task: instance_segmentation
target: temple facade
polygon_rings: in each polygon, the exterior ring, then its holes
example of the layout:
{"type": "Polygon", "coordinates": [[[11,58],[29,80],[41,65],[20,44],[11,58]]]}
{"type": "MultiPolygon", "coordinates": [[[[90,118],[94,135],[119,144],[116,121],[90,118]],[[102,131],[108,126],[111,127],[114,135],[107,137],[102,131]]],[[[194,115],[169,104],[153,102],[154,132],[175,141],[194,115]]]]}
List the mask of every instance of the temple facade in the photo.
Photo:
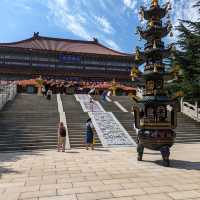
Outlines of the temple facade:
{"type": "Polygon", "coordinates": [[[39,33],[34,33],[33,37],[21,41],[10,43],[0,43],[0,80],[17,80],[35,78],[40,75],[43,77],[48,78],[71,80],[102,80],[109,81],[115,79],[120,81],[131,80],[130,73],[131,69],[134,64],[134,58],[133,54],[122,53],[111,49],[99,43],[97,39],[90,41],[71,40],[67,39],[53,38],[40,36],[39,33]]]}

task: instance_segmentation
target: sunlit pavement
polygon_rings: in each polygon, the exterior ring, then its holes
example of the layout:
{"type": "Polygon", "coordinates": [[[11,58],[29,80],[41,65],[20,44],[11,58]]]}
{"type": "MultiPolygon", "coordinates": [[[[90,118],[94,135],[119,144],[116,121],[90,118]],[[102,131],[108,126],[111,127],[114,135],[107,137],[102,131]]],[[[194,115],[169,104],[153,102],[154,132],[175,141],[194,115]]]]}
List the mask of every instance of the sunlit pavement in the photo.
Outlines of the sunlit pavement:
{"type": "Polygon", "coordinates": [[[162,161],[159,152],[145,150],[144,158],[144,162],[137,162],[135,148],[100,149],[92,151],[87,151],[83,149],[73,149],[64,153],[53,151],[41,151],[14,153],[0,153],[0,200],[20,200],[24,199],[35,200],[95,200],[99,199],[114,200],[150,200],[195,199],[200,199],[200,144],[190,144],[182,145],[176,145],[172,148],[171,157],[171,168],[162,167],[162,161]]]}

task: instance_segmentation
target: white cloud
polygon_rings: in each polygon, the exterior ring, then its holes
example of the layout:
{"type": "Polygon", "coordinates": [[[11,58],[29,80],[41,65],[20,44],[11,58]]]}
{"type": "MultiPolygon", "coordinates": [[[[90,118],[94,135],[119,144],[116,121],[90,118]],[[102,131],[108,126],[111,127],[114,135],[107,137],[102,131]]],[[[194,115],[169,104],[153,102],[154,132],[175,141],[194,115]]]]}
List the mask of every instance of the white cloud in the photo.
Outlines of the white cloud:
{"type": "MultiPolygon", "coordinates": [[[[94,9],[90,3],[92,2],[93,4],[93,0],[89,3],[89,1],[83,0],[73,0],[73,3],[71,3],[71,0],[48,0],[48,4],[47,5],[50,12],[50,14],[49,18],[53,20],[55,24],[61,27],[79,37],[87,40],[92,38],[93,37],[97,37],[105,44],[111,48],[116,50],[120,50],[120,48],[117,44],[112,38],[107,38],[108,33],[109,35],[115,33],[115,31],[108,19],[106,18],[107,17],[94,15],[94,9]],[[83,11],[83,5],[85,9],[83,11]]],[[[99,4],[105,9],[106,5],[107,4],[103,5],[99,4]]]]}
{"type": "Polygon", "coordinates": [[[90,33],[87,30],[84,25],[86,22],[87,21],[81,14],[77,13],[72,13],[72,12],[68,4],[68,0],[49,0],[48,3],[48,8],[49,8],[51,13],[54,18],[54,20],[59,26],[63,27],[69,31],[73,33],[73,34],[85,39],[90,39],[91,37],[90,33]]]}
{"type": "Polygon", "coordinates": [[[114,32],[114,30],[110,23],[106,18],[102,16],[103,17],[98,16],[95,16],[95,19],[100,26],[101,26],[103,31],[106,33],[110,34],[114,32]]]}
{"type": "Polygon", "coordinates": [[[17,10],[22,10],[28,12],[30,12],[32,9],[30,5],[28,4],[31,3],[24,0],[20,0],[22,1],[13,1],[12,3],[14,7],[16,7],[17,10]]]}
{"type": "Polygon", "coordinates": [[[123,0],[123,3],[125,7],[130,9],[133,10],[136,8],[137,4],[137,0],[123,0]]]}
{"type": "Polygon", "coordinates": [[[171,12],[172,17],[173,31],[174,35],[173,39],[174,41],[177,37],[179,33],[176,29],[176,26],[178,26],[180,22],[179,20],[185,20],[198,21],[199,17],[199,14],[198,9],[193,7],[193,6],[195,3],[195,1],[194,0],[190,1],[182,0],[171,0],[172,8],[172,14],[171,12]]]}
{"type": "Polygon", "coordinates": [[[105,39],[104,41],[109,47],[119,51],[120,49],[120,47],[115,43],[117,42],[113,42],[115,41],[109,39],[105,39]]]}

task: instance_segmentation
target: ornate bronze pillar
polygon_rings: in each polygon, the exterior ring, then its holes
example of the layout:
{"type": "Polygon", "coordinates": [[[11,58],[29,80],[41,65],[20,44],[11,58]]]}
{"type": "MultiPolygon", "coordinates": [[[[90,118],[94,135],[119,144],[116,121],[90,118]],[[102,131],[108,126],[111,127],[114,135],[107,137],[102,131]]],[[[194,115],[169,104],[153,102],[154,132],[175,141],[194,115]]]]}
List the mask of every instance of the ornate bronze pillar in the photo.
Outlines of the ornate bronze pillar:
{"type": "Polygon", "coordinates": [[[166,15],[169,9],[170,5],[168,3],[162,7],[159,4],[158,0],[151,0],[151,5],[149,9],[142,7],[140,13],[145,20],[147,20],[147,25],[145,29],[138,27],[138,32],[143,39],[147,41],[145,44],[144,51],[140,51],[137,47],[136,54],[136,60],[140,60],[140,63],[145,63],[143,77],[145,81],[145,93],[142,100],[138,101],[135,101],[133,108],[135,116],[135,125],[138,130],[138,145],[137,149],[138,153],[138,160],[141,161],[142,160],[143,152],[144,148],[148,148],[153,150],[157,150],[161,152],[165,165],[169,166],[170,147],[173,145],[175,138],[176,133],[172,130],[176,128],[176,123],[177,119],[176,114],[175,102],[168,96],[164,86],[165,84],[165,80],[168,75],[165,69],[165,65],[163,60],[169,56],[171,52],[172,46],[166,48],[162,39],[170,33],[172,27],[169,21],[165,24],[163,24],[162,20],[166,15]]]}

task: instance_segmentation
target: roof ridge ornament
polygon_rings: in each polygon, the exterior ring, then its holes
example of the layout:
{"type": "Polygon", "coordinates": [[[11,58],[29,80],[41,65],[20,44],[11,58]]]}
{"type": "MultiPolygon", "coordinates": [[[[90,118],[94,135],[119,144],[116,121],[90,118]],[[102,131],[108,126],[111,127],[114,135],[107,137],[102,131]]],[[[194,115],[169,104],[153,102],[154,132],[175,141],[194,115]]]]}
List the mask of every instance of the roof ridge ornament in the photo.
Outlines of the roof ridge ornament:
{"type": "Polygon", "coordinates": [[[39,32],[34,32],[33,36],[34,38],[38,38],[39,36],[39,32]]]}
{"type": "Polygon", "coordinates": [[[98,44],[96,43],[98,43],[98,39],[94,37],[93,39],[94,43],[98,44]]]}

